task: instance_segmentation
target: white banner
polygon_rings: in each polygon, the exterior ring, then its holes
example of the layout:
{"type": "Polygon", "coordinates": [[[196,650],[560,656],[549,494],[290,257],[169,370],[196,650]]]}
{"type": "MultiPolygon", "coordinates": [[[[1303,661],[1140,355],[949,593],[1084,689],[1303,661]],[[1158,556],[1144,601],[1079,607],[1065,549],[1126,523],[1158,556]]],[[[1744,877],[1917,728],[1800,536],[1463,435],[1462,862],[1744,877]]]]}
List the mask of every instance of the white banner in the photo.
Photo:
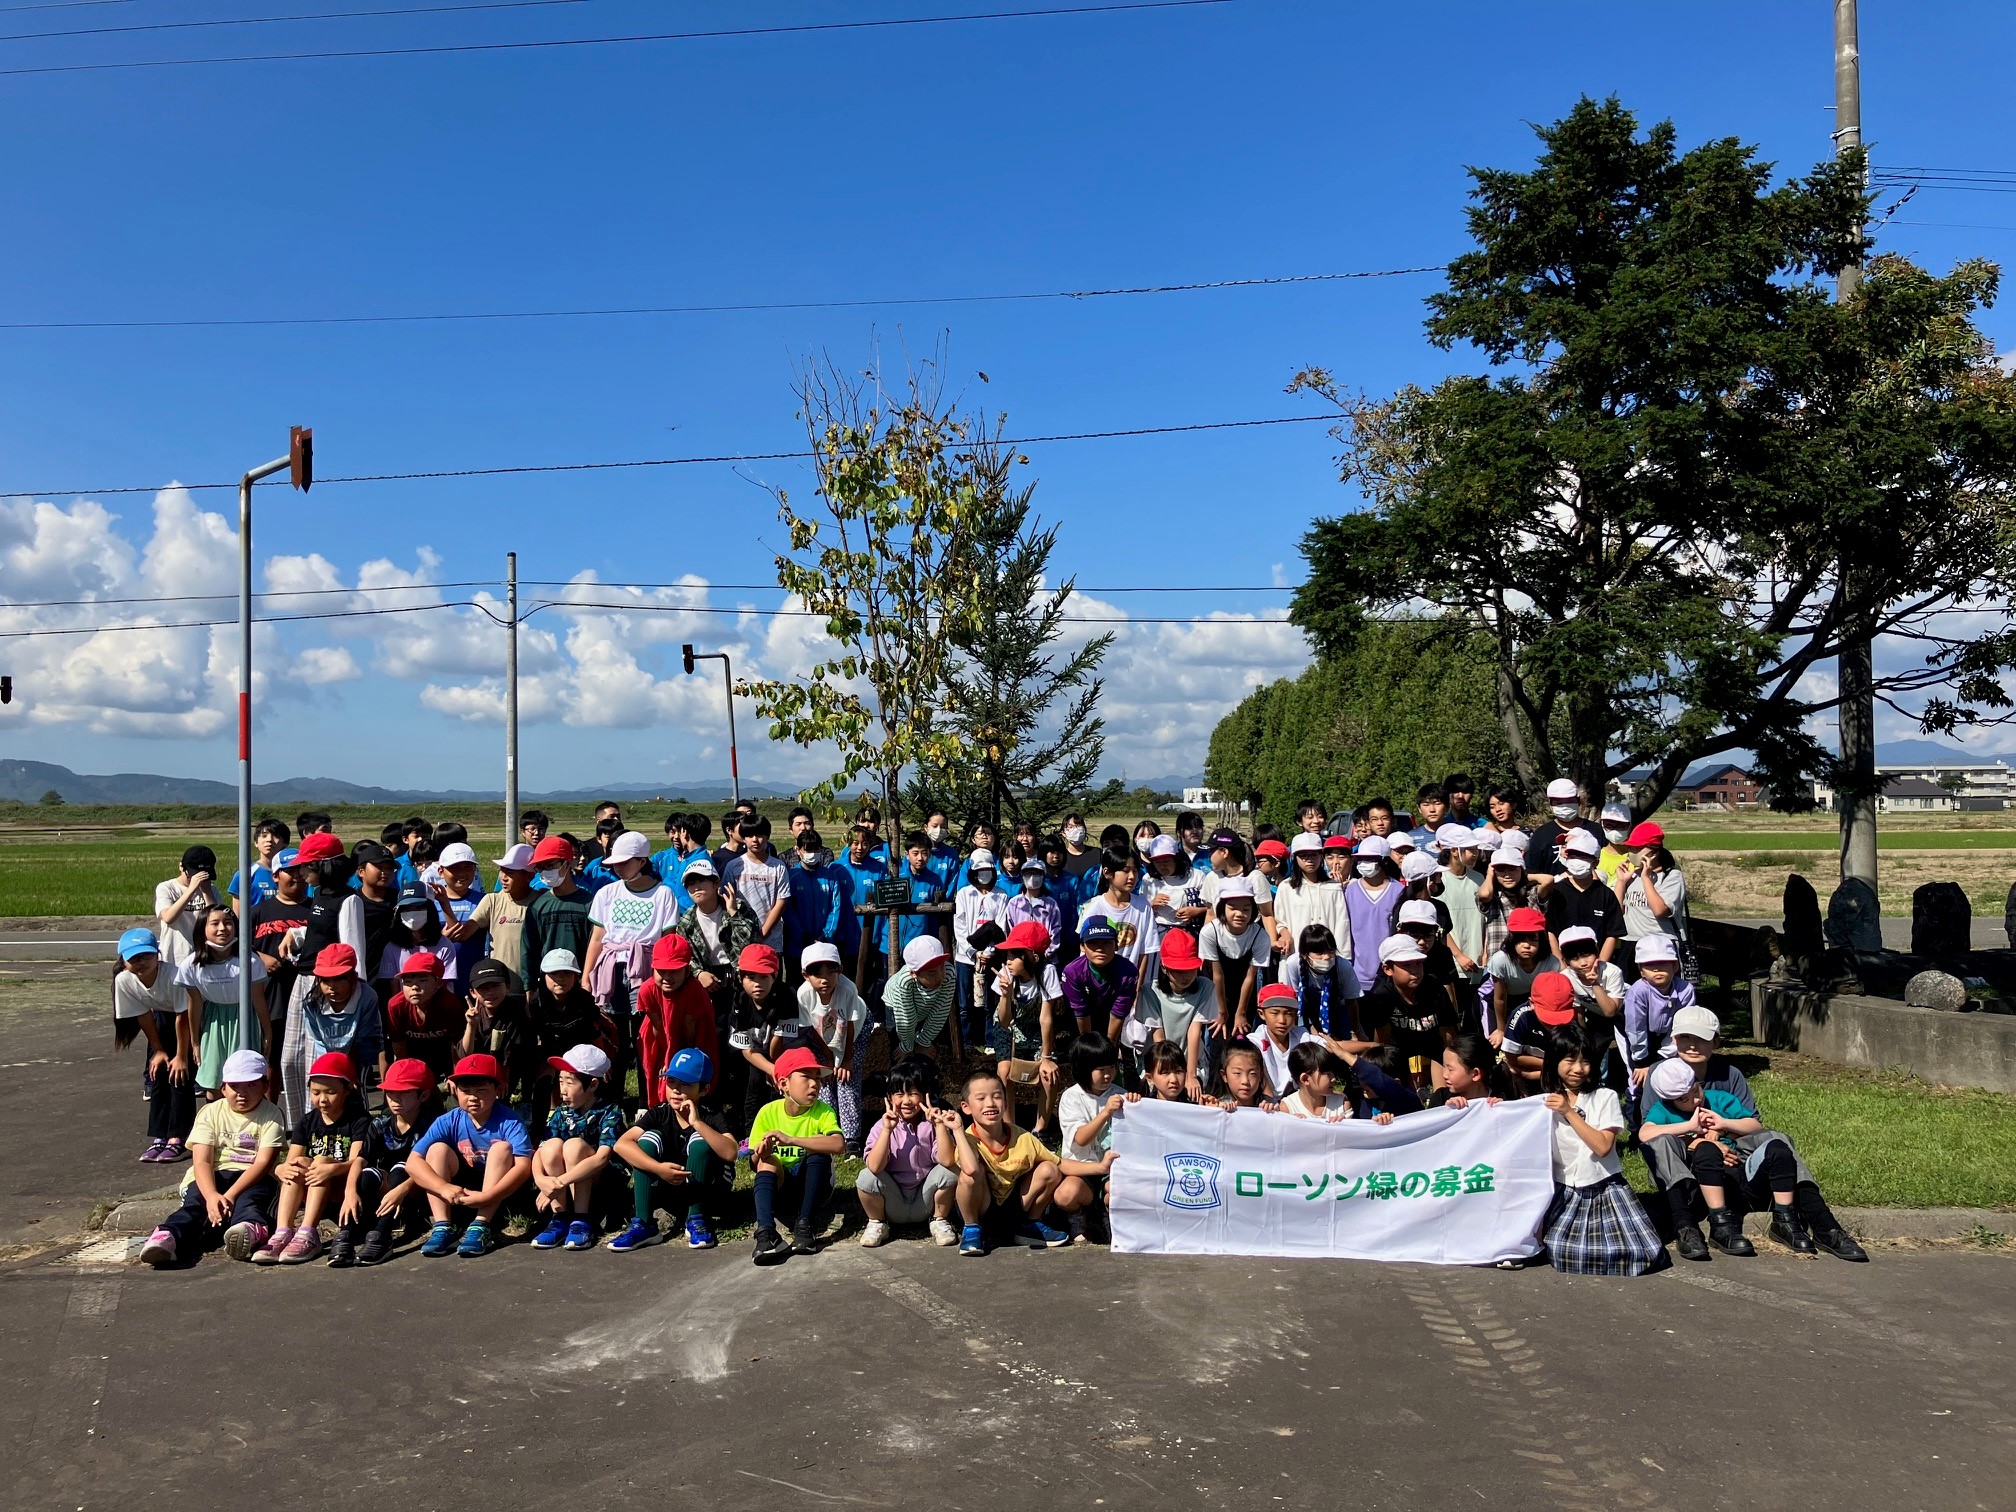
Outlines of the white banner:
{"type": "Polygon", "coordinates": [[[1115,1122],[1110,1202],[1114,1251],[1132,1253],[1301,1256],[1478,1265],[1535,1253],[1536,1234],[1552,1196],[1550,1111],[1538,1099],[1410,1114],[1384,1126],[1357,1119],[1332,1124],[1251,1110],[1232,1112],[1143,1099],[1127,1105],[1115,1122]]]}

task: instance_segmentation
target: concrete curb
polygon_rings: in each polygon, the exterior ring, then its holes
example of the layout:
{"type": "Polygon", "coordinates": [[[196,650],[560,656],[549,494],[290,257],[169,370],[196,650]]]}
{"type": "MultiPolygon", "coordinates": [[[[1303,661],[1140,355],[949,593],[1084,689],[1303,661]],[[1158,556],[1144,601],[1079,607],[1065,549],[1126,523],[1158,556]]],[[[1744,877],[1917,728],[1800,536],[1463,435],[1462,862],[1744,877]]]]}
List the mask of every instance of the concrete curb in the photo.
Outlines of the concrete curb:
{"type": "Polygon", "coordinates": [[[1838,1208],[1837,1215],[1849,1231],[1863,1240],[1945,1240],[1970,1238],[1980,1229],[2016,1236],[2016,1212],[1948,1207],[1920,1209],[1898,1208],[1838,1208]]]}

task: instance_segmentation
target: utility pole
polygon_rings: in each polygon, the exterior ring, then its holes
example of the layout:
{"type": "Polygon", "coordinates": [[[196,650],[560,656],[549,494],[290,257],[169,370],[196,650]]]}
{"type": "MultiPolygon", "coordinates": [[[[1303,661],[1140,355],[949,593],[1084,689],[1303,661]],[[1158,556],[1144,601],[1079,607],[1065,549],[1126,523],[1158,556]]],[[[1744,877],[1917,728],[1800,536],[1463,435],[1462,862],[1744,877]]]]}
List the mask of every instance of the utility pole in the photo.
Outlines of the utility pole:
{"type": "MultiPolygon", "coordinates": [[[[1875,890],[1878,880],[1877,813],[1872,645],[1865,633],[1844,644],[1837,662],[1837,681],[1840,699],[1838,723],[1840,757],[1848,790],[1839,798],[1841,880],[1859,879],[1875,890]]],[[[1859,151],[1862,146],[1858,11],[1857,0],[1834,0],[1836,155],[1859,151]]],[[[1860,257],[1840,271],[1836,298],[1844,303],[1854,297],[1863,278],[1860,257]]],[[[1851,583],[1837,583],[1837,593],[1851,592],[1851,583]]]]}
{"type": "Polygon", "coordinates": [[[507,553],[507,661],[505,683],[506,762],[504,799],[505,815],[504,847],[506,851],[519,840],[518,673],[518,604],[517,559],[515,551],[507,553]]]}
{"type": "Polygon", "coordinates": [[[730,752],[731,782],[734,803],[739,806],[741,799],[739,784],[739,766],[734,725],[732,672],[728,653],[697,653],[690,643],[681,646],[684,671],[689,675],[693,673],[699,660],[720,660],[723,664],[730,752]]]}

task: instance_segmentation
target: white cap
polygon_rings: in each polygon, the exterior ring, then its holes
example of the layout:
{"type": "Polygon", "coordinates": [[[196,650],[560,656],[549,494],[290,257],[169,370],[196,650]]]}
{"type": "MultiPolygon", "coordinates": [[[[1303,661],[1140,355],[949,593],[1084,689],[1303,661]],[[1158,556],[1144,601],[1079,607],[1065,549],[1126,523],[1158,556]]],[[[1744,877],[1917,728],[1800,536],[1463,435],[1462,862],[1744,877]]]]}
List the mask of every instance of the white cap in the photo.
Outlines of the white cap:
{"type": "Polygon", "coordinates": [[[1516,827],[1499,832],[1499,848],[1512,848],[1524,852],[1528,847],[1531,838],[1523,829],[1516,827]]]}
{"type": "Polygon", "coordinates": [[[1600,855],[1602,847],[1601,841],[1587,830],[1578,827],[1569,832],[1560,847],[1562,852],[1583,855],[1592,857],[1600,855]]]}
{"type": "Polygon", "coordinates": [[[1048,877],[1049,869],[1039,856],[1031,856],[1025,858],[1019,869],[1020,873],[1024,875],[1035,873],[1048,877]]]}
{"type": "Polygon", "coordinates": [[[606,1081],[611,1071],[611,1059],[602,1049],[592,1044],[574,1045],[557,1059],[564,1062],[568,1068],[580,1075],[606,1081]]]}
{"type": "Polygon", "coordinates": [[[533,846],[520,843],[509,847],[503,856],[497,859],[494,864],[499,870],[528,871],[533,870],[533,846]]]}
{"type": "Polygon", "coordinates": [[[1180,844],[1176,837],[1168,835],[1156,835],[1150,842],[1147,855],[1152,859],[1177,855],[1180,850],[1180,844]]]}
{"type": "Polygon", "coordinates": [[[1663,1060],[1651,1069],[1648,1079],[1652,1092],[1663,1100],[1683,1096],[1695,1086],[1696,1076],[1693,1068],[1676,1057],[1663,1060]]]}
{"type": "Polygon", "coordinates": [[[972,851],[968,860],[968,873],[980,871],[998,872],[997,858],[991,850],[981,847],[972,851]]]}
{"type": "Polygon", "coordinates": [[[1396,923],[1403,926],[1413,924],[1439,928],[1439,917],[1432,902],[1425,899],[1414,899],[1401,903],[1396,923]]]}
{"type": "Polygon", "coordinates": [[[703,855],[695,857],[687,863],[680,873],[682,883],[691,879],[702,878],[718,880],[718,873],[710,859],[703,855]]]}
{"type": "Polygon", "coordinates": [[[1578,801],[1580,796],[1579,789],[1574,780],[1566,778],[1557,778],[1548,783],[1546,793],[1549,801],[1578,801]]]}
{"type": "Polygon", "coordinates": [[[1221,902],[1229,898],[1240,898],[1253,899],[1256,895],[1251,877],[1243,875],[1219,879],[1216,889],[1216,900],[1221,902]]]}
{"type": "Polygon", "coordinates": [[[636,831],[626,831],[619,834],[612,843],[605,857],[605,863],[636,859],[648,859],[650,852],[650,844],[646,836],[636,831]]]}
{"type": "Polygon", "coordinates": [[[454,843],[444,848],[438,859],[438,866],[447,867],[463,864],[476,864],[478,858],[473,848],[465,843],[454,843]]]}
{"type": "Polygon", "coordinates": [[[1678,957],[1675,942],[1665,934],[1651,934],[1643,937],[1636,942],[1635,959],[1638,964],[1677,963],[1678,957]]]}
{"type": "Polygon", "coordinates": [[[1369,836],[1356,843],[1355,854],[1358,860],[1384,858],[1390,855],[1393,847],[1385,837],[1369,836]]]}
{"type": "Polygon", "coordinates": [[[1420,943],[1411,936],[1404,934],[1395,934],[1384,940],[1379,947],[1379,960],[1382,965],[1397,962],[1426,960],[1426,953],[1420,943]]]}
{"type": "Polygon", "coordinates": [[[1691,1005],[1676,1011],[1671,1026],[1671,1033],[1676,1036],[1684,1034],[1706,1040],[1713,1040],[1720,1037],[1720,1020],[1710,1009],[1697,1005],[1691,1005]]]}
{"type": "Polygon", "coordinates": [[[1410,831],[1396,830],[1387,840],[1389,850],[1394,853],[1417,850],[1418,845],[1410,831]]]}
{"type": "Polygon", "coordinates": [[[1401,864],[1401,873],[1404,880],[1413,881],[1436,876],[1441,870],[1440,863],[1431,855],[1423,851],[1416,850],[1408,852],[1401,864]]]}
{"type": "Polygon", "coordinates": [[[1501,841],[1500,833],[1483,827],[1472,831],[1471,846],[1481,853],[1489,854],[1499,848],[1501,841]]]}
{"type": "Polygon", "coordinates": [[[1515,868],[1521,870],[1525,869],[1525,849],[1523,845],[1515,846],[1505,844],[1501,842],[1492,854],[1491,865],[1495,867],[1515,868]]]}
{"type": "Polygon", "coordinates": [[[837,966],[841,964],[841,955],[837,945],[825,942],[815,942],[805,946],[801,954],[801,968],[808,971],[815,965],[828,964],[837,966]]]}
{"type": "Polygon", "coordinates": [[[546,952],[540,962],[540,970],[542,974],[566,972],[579,974],[580,964],[574,952],[564,949],[554,949],[546,952]]]}
{"type": "Polygon", "coordinates": [[[1321,852],[1324,847],[1323,836],[1304,831],[1296,834],[1289,842],[1289,851],[1294,854],[1312,851],[1321,852]]]}
{"type": "Polygon", "coordinates": [[[946,953],[944,946],[937,936],[926,933],[904,945],[903,955],[904,965],[914,972],[945,959],[946,953]]]}
{"type": "Polygon", "coordinates": [[[1607,827],[1630,827],[1633,822],[1629,809],[1621,804],[1610,804],[1603,807],[1601,814],[1601,822],[1607,827]]]}
{"type": "Polygon", "coordinates": [[[1558,942],[1564,953],[1569,946],[1576,944],[1586,944],[1594,948],[1599,944],[1594,929],[1585,925],[1577,925],[1561,931],[1558,937],[1558,942]]]}
{"type": "Polygon", "coordinates": [[[241,1049],[233,1052],[225,1058],[220,1079],[226,1084],[245,1083],[264,1080],[268,1075],[268,1065],[264,1056],[259,1052],[241,1049]]]}
{"type": "Polygon", "coordinates": [[[1454,823],[1445,823],[1436,830],[1434,838],[1437,845],[1446,851],[1454,849],[1473,848],[1477,843],[1475,830],[1468,826],[1454,823]]]}

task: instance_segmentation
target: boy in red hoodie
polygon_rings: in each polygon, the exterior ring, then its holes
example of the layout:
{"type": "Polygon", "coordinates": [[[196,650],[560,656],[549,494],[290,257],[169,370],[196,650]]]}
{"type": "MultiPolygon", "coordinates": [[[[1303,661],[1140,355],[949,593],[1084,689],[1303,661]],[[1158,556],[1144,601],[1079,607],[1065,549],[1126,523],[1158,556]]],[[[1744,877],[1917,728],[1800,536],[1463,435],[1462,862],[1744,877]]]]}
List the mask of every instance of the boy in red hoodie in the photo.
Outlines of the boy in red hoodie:
{"type": "MultiPolygon", "coordinates": [[[[654,943],[651,956],[652,978],[637,995],[636,1006],[639,1016],[639,1077],[647,1107],[655,1107],[667,1099],[662,1073],[681,1049],[694,1048],[704,1052],[711,1067],[718,1059],[717,1029],[711,998],[699,984],[692,969],[692,949],[687,939],[676,934],[666,934],[654,943]]],[[[711,1083],[697,1094],[704,1101],[712,1092],[711,1083]]]]}

